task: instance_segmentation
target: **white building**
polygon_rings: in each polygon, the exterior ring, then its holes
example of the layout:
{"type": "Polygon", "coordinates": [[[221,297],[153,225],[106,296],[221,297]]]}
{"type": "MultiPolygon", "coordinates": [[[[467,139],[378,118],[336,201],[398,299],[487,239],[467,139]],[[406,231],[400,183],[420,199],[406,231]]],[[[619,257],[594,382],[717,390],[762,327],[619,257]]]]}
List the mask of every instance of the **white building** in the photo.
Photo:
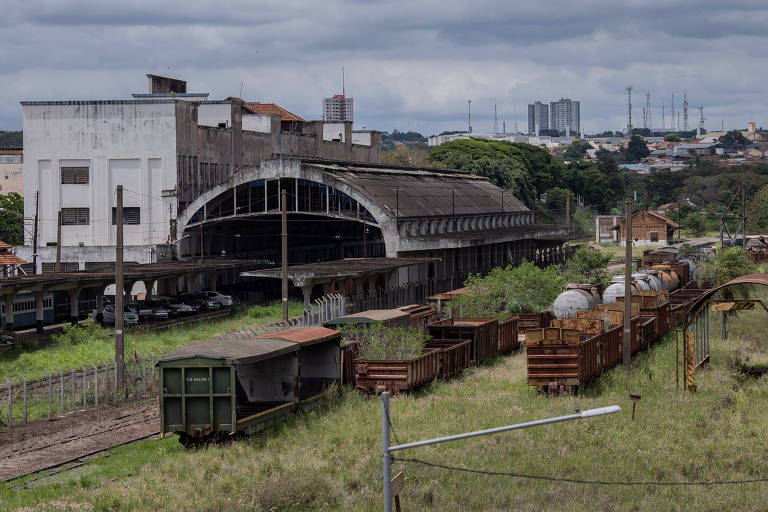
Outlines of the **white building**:
{"type": "Polygon", "coordinates": [[[342,93],[341,95],[335,95],[330,98],[323,98],[323,120],[328,123],[334,123],[353,122],[353,99],[345,97],[342,93]]]}
{"type": "Polygon", "coordinates": [[[550,102],[549,108],[550,116],[550,129],[565,132],[566,136],[577,135],[580,133],[580,102],[569,99],[562,98],[558,101],[554,102],[550,102]]]}
{"type": "MultiPolygon", "coordinates": [[[[340,124],[343,142],[326,141],[322,121],[283,121],[278,114],[259,114],[237,98],[210,102],[205,94],[158,92],[158,84],[150,75],[150,94],[136,94],[132,99],[85,101],[22,101],[24,158],[23,186],[26,218],[35,217],[36,196],[39,191],[38,260],[40,266],[56,261],[57,217],[60,209],[62,218],[61,242],[63,262],[76,262],[79,269],[92,268],[115,259],[116,185],[122,185],[124,190],[124,240],[126,261],[145,263],[157,261],[159,252],[175,239],[175,218],[191,203],[206,191],[230,179],[243,168],[255,166],[278,155],[358,162],[380,162],[380,132],[352,132],[350,122],[340,124]]],[[[16,251],[21,258],[32,261],[33,242],[31,233],[26,232],[25,246],[16,251]]]]}
{"type": "Polygon", "coordinates": [[[528,134],[532,135],[539,136],[541,130],[549,130],[549,109],[547,104],[538,101],[533,104],[528,104],[528,134]]]}
{"type": "Polygon", "coordinates": [[[23,195],[23,151],[20,149],[12,149],[8,150],[0,150],[0,192],[5,194],[15,192],[23,195]]]}

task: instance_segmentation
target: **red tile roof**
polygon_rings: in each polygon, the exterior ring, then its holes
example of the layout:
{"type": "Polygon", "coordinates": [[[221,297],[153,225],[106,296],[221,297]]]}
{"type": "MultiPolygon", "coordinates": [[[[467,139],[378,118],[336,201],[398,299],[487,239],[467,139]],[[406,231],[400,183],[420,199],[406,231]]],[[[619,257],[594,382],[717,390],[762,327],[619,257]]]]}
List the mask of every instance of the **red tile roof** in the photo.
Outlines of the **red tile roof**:
{"type": "Polygon", "coordinates": [[[0,265],[19,265],[29,263],[24,260],[9,252],[0,252],[0,265]]]}
{"type": "Polygon", "coordinates": [[[282,121],[304,121],[304,119],[297,115],[290,112],[274,103],[247,102],[240,98],[231,96],[226,99],[244,104],[244,107],[252,111],[256,114],[267,115],[280,115],[282,121]]]}
{"type": "Polygon", "coordinates": [[[8,249],[12,247],[12,246],[0,240],[0,249],[8,249]]]}

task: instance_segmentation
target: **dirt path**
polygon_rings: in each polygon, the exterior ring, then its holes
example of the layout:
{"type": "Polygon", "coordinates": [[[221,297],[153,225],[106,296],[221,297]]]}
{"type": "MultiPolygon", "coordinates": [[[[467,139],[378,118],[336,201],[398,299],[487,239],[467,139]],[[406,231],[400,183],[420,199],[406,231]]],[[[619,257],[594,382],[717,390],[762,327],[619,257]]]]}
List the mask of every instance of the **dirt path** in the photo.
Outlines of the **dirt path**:
{"type": "Polygon", "coordinates": [[[154,401],[136,403],[121,407],[104,407],[91,411],[82,411],[49,421],[37,421],[0,432],[0,481],[8,479],[61,464],[120,444],[152,435],[159,430],[158,404],[154,401]]]}

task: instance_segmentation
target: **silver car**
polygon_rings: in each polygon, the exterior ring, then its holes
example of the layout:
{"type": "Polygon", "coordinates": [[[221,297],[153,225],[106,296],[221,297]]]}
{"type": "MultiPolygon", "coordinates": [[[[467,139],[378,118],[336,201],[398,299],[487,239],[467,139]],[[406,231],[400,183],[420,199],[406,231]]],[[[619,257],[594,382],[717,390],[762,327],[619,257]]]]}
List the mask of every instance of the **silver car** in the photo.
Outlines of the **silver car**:
{"type": "MultiPolygon", "coordinates": [[[[139,320],[139,317],[135,310],[127,306],[124,307],[123,321],[125,326],[130,326],[138,324],[139,320]]],[[[101,324],[114,325],[115,321],[114,305],[105,305],[103,308],[101,324]]],[[[94,319],[97,319],[98,311],[94,309],[93,314],[94,319]]]]}

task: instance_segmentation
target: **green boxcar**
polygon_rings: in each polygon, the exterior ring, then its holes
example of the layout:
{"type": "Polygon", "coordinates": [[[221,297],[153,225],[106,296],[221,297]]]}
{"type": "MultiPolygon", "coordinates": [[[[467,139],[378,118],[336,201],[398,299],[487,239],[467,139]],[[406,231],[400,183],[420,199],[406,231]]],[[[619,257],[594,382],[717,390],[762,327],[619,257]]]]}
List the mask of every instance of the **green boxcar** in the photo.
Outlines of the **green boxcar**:
{"type": "Polygon", "coordinates": [[[158,363],[160,378],[160,407],[161,429],[162,433],[179,433],[181,443],[186,445],[214,437],[241,433],[252,434],[292,410],[309,407],[332,386],[338,384],[340,375],[340,337],[339,332],[323,328],[295,328],[249,339],[218,339],[193,341],[181,347],[158,363]]]}

